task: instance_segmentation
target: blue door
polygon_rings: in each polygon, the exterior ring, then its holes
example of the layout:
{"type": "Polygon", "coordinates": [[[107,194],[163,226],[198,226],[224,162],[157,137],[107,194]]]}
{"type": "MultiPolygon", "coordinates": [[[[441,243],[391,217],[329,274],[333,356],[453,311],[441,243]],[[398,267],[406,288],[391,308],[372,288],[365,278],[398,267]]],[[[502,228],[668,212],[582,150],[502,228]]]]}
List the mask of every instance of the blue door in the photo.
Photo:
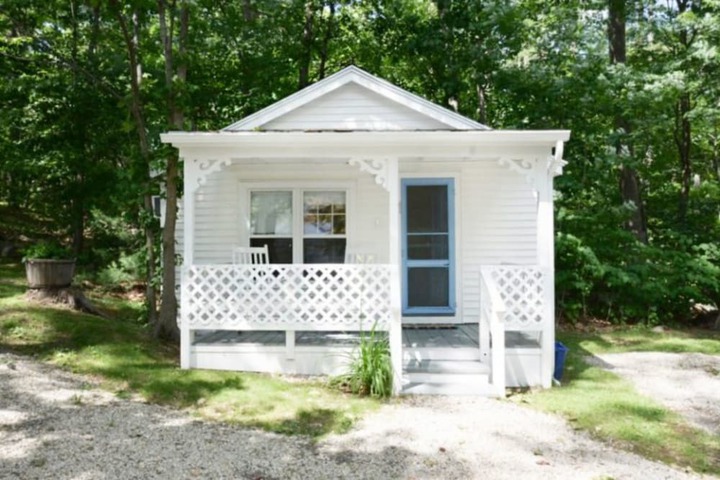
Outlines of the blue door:
{"type": "Polygon", "coordinates": [[[415,178],[402,180],[402,232],[403,316],[450,316],[455,314],[456,306],[455,300],[454,231],[454,180],[450,178],[415,178]]]}

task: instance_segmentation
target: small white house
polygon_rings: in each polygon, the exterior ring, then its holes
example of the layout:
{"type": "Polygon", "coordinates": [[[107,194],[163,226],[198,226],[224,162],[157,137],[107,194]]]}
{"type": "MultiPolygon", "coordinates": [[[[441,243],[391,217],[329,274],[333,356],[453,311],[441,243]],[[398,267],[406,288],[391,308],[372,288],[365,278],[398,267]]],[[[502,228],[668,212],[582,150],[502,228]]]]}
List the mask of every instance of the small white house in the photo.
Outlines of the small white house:
{"type": "Polygon", "coordinates": [[[374,328],[389,335],[396,392],[504,395],[505,386],[550,386],[554,364],[553,178],[562,171],[563,142],[569,139],[569,131],[496,131],[423,99],[355,67],[351,66],[217,132],[172,132],[161,135],[162,141],[177,147],[184,162],[184,196],[178,237],[183,259],[181,282],[181,367],[312,374],[336,374],[346,364],[360,332],[374,328]],[[239,247],[268,247],[269,262],[240,260],[232,255],[239,247]]]}

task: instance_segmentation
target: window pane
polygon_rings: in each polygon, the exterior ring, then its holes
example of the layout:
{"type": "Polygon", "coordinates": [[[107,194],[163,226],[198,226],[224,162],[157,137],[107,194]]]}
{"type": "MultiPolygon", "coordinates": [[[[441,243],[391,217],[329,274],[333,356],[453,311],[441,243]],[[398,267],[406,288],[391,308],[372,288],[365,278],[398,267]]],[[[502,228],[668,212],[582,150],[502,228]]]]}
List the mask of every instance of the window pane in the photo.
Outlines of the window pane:
{"type": "Polygon", "coordinates": [[[443,185],[429,185],[427,186],[407,186],[407,231],[420,233],[439,232],[448,232],[448,197],[447,186],[443,185]]]}
{"type": "Polygon", "coordinates": [[[429,268],[408,268],[408,307],[445,307],[449,306],[449,294],[448,269],[440,267],[433,267],[429,268]]]}
{"type": "Polygon", "coordinates": [[[448,234],[432,235],[421,235],[413,234],[407,236],[408,248],[408,258],[412,260],[443,260],[449,258],[448,239],[448,234]]]}
{"type": "Polygon", "coordinates": [[[305,192],[303,200],[304,216],[304,221],[303,230],[306,235],[316,235],[345,234],[345,224],[346,200],[344,192],[305,192]]]}
{"type": "Polygon", "coordinates": [[[292,192],[284,191],[277,192],[251,192],[251,234],[256,235],[292,235],[292,192]]]}
{"type": "Polygon", "coordinates": [[[269,263],[274,263],[289,264],[293,263],[293,254],[292,249],[293,243],[291,238],[252,238],[250,241],[250,246],[255,247],[261,247],[268,244],[269,263]]]}
{"type": "Polygon", "coordinates": [[[304,248],[304,263],[343,263],[345,255],[346,239],[342,238],[323,238],[317,239],[313,238],[311,239],[305,239],[303,244],[304,248]]]}

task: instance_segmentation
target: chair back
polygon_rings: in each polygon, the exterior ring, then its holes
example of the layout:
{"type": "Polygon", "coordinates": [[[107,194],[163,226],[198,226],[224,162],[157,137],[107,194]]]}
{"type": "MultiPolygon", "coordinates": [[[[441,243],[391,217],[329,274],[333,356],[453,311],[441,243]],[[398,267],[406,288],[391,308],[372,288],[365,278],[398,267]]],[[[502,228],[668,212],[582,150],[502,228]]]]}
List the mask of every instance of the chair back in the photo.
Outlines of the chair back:
{"type": "Polygon", "coordinates": [[[268,264],[269,262],[268,246],[265,245],[261,247],[237,247],[233,249],[233,264],[268,264]]]}
{"type": "Polygon", "coordinates": [[[346,252],[345,257],[344,263],[349,264],[376,264],[376,259],[375,254],[366,252],[346,252]]]}

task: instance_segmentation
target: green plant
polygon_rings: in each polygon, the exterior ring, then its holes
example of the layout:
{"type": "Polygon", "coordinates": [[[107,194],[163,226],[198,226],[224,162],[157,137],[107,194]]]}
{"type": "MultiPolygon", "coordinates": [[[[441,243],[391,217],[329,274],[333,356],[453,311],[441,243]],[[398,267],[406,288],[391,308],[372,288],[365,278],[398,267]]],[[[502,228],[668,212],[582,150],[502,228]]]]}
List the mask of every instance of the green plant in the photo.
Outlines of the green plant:
{"type": "Polygon", "coordinates": [[[369,332],[361,332],[359,345],[353,356],[348,374],[342,378],[353,393],[379,398],[389,397],[392,393],[393,376],[388,337],[384,334],[377,332],[375,324],[369,332]]]}
{"type": "Polygon", "coordinates": [[[30,259],[72,259],[73,257],[72,252],[58,243],[49,241],[42,241],[28,247],[24,251],[24,256],[23,261],[26,261],[30,259]]]}
{"type": "Polygon", "coordinates": [[[141,253],[127,254],[121,253],[118,259],[113,261],[98,273],[97,279],[100,284],[108,286],[115,286],[119,284],[141,282],[143,278],[144,272],[143,256],[141,253]]]}

